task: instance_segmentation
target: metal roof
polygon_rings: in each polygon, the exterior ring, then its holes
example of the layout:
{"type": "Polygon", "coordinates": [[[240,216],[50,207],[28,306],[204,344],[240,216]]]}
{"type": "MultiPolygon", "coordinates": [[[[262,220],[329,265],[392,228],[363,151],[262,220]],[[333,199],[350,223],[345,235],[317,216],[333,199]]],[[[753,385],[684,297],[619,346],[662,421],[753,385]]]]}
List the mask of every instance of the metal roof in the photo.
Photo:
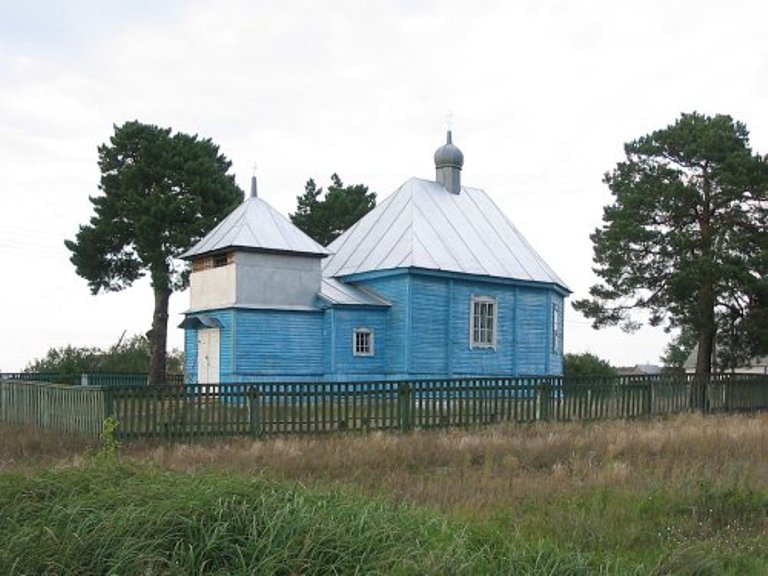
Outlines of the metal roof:
{"type": "Polygon", "coordinates": [[[177,326],[180,328],[221,328],[222,326],[221,322],[217,318],[203,314],[190,314],[177,326]]]}
{"type": "Polygon", "coordinates": [[[199,242],[180,256],[180,258],[187,259],[203,254],[221,251],[231,248],[238,248],[263,251],[288,252],[325,256],[329,254],[327,250],[303,232],[261,198],[251,196],[242,203],[199,242]]]}
{"type": "Polygon", "coordinates": [[[334,254],[323,262],[323,274],[327,277],[342,277],[360,273],[411,267],[555,284],[567,290],[567,286],[532,248],[515,227],[483,190],[463,186],[459,194],[451,194],[438,182],[411,178],[353,226],[327,247],[334,254]]]}
{"type": "Polygon", "coordinates": [[[384,306],[391,306],[390,302],[373,293],[369,290],[354,284],[346,284],[336,279],[330,278],[323,278],[321,283],[320,298],[333,305],[384,306]]]}

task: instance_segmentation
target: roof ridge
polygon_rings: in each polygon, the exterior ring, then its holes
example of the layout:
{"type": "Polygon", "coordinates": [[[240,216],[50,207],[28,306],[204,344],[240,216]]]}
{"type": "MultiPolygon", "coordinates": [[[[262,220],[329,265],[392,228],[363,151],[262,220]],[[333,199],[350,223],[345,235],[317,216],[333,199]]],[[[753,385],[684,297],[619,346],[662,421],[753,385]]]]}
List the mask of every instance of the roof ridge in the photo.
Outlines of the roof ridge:
{"type": "Polygon", "coordinates": [[[337,277],[403,268],[419,268],[558,285],[567,291],[567,287],[541,258],[486,192],[480,188],[462,187],[459,194],[450,194],[438,182],[417,178],[410,178],[370,212],[329,246],[335,253],[323,268],[323,275],[337,277]]]}

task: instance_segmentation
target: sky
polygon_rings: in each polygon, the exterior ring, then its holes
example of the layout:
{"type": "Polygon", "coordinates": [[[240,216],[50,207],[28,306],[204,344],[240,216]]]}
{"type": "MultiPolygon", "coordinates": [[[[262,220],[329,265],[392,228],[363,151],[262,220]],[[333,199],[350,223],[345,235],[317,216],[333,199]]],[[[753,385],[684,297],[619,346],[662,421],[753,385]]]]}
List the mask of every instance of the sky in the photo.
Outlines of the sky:
{"type": "MultiPolygon", "coordinates": [[[[0,295],[4,304],[0,334],[0,371],[17,371],[52,348],[65,345],[109,347],[122,336],[146,332],[152,319],[152,291],[146,279],[119,293],[91,295],[85,280],[77,276],[64,243],[94,214],[88,197],[98,195],[97,146],[108,141],[116,126],[132,119],[212,139],[232,162],[238,185],[247,191],[255,165],[260,196],[287,216],[310,177],[326,187],[335,171],[346,184],[365,183],[383,199],[411,176],[434,179],[433,153],[445,140],[446,116],[452,112],[453,139],[465,155],[462,184],[484,189],[573,292],[571,299],[583,298],[593,283],[591,231],[601,225],[602,209],[612,198],[601,178],[622,159],[624,143],[674,123],[681,113],[728,114],[747,125],[755,152],[768,153],[768,4],[761,0],[697,1],[441,0],[218,1],[0,0],[0,295]]],[[[630,336],[617,329],[592,330],[590,322],[566,306],[565,352],[590,352],[621,366],[657,362],[671,335],[648,327],[630,336]]],[[[181,314],[188,305],[188,291],[172,295],[169,345],[182,348],[181,314]]]]}

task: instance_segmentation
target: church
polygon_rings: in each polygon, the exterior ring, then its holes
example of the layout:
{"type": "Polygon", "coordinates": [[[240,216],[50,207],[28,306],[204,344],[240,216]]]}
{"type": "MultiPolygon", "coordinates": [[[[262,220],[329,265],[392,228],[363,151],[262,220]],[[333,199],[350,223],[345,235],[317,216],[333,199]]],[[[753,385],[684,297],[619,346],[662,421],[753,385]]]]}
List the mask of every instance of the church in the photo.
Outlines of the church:
{"type": "Polygon", "coordinates": [[[254,176],[250,196],[201,240],[181,256],[191,263],[190,307],[180,327],[185,330],[186,380],[193,383],[365,381],[561,375],[563,363],[563,304],[570,291],[483,190],[461,185],[461,172],[464,159],[449,130],[446,143],[435,151],[436,180],[409,179],[326,248],[315,242],[259,197],[254,176]]]}

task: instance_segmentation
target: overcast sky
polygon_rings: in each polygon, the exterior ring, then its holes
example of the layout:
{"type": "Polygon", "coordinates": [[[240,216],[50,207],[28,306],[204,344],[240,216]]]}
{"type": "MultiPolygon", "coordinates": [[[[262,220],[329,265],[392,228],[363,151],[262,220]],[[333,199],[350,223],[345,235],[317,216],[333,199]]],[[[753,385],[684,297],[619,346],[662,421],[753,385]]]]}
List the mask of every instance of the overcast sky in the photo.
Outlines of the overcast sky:
{"type": "MultiPolygon", "coordinates": [[[[145,333],[151,321],[152,293],[145,281],[121,293],[91,295],[84,280],[76,276],[63,242],[93,215],[88,196],[98,194],[97,145],[108,141],[114,126],[133,119],[212,138],[231,161],[239,185],[247,190],[253,165],[257,163],[260,195],[284,214],[291,213],[308,177],[326,187],[334,171],[348,184],[365,183],[383,199],[411,176],[434,178],[433,152],[444,142],[446,113],[453,111],[454,141],[465,155],[462,183],[484,189],[580,299],[594,281],[590,232],[601,223],[602,207],[612,199],[601,177],[623,157],[623,143],[673,123],[682,112],[727,113],[749,126],[753,150],[768,153],[768,4],[763,1],[551,1],[539,0],[269,1],[70,0],[66,1],[0,0],[0,295],[4,304],[0,332],[0,371],[20,370],[55,345],[110,346],[123,334],[145,333]]],[[[589,322],[567,307],[565,351],[590,351],[620,366],[657,361],[669,336],[655,329],[628,336],[617,330],[592,331],[589,322]]],[[[170,345],[182,347],[181,312],[189,305],[187,292],[171,299],[170,345]]]]}

